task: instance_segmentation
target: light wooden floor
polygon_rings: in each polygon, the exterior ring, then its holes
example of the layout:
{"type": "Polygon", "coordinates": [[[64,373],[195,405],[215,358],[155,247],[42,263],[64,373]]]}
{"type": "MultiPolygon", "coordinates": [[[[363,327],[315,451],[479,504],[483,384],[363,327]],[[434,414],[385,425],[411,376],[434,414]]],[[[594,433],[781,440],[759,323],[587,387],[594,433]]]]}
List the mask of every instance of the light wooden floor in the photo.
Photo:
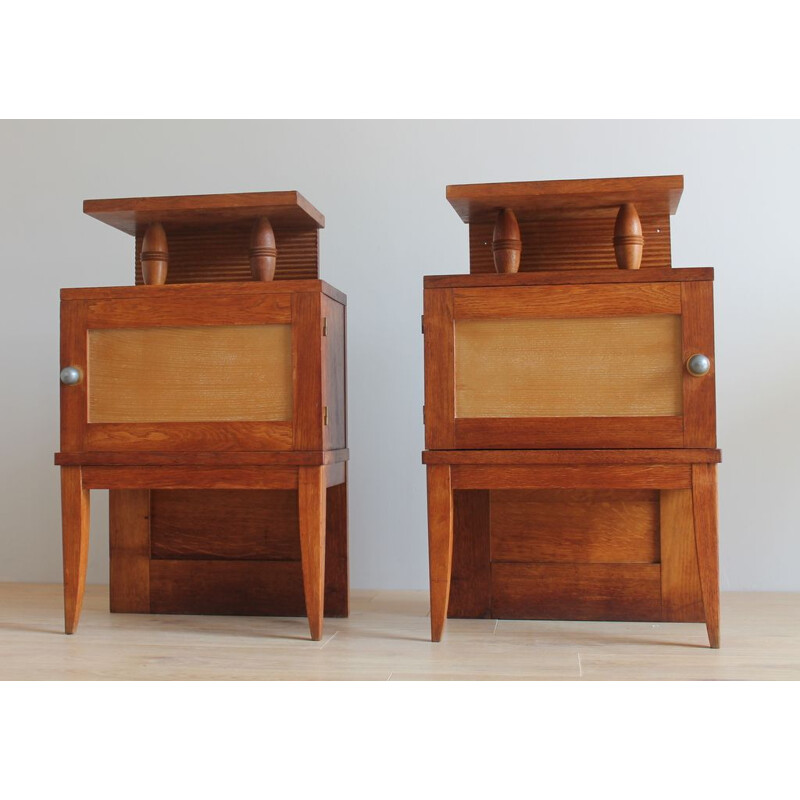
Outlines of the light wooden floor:
{"type": "Polygon", "coordinates": [[[442,643],[430,643],[427,592],[353,592],[350,619],[327,619],[322,641],[310,642],[305,618],[222,617],[109,614],[107,587],[89,586],[80,628],[73,637],[62,634],[62,598],[60,585],[0,584],[0,679],[149,680],[277,679],[378,680],[500,679],[597,680],[800,679],[800,594],[730,593],[722,596],[722,649],[709,650],[704,625],[694,624],[465,620],[449,620],[442,643]]]}

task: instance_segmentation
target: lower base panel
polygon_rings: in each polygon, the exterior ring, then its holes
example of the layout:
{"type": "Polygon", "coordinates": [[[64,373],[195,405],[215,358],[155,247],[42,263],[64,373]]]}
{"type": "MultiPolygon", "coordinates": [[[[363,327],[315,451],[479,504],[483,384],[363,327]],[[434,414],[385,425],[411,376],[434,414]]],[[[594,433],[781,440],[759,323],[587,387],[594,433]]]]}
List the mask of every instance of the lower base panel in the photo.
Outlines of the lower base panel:
{"type": "MultiPolygon", "coordinates": [[[[110,611],[124,613],[274,616],[306,616],[301,563],[296,490],[111,490],[110,495],[110,549],[111,556],[110,611]]],[[[327,488],[325,583],[325,617],[348,617],[347,483],[327,488]]]]}
{"type": "Polygon", "coordinates": [[[668,490],[454,490],[453,570],[447,616],[456,618],[551,619],[705,622],[694,539],[691,491],[687,489],[668,490]]]}

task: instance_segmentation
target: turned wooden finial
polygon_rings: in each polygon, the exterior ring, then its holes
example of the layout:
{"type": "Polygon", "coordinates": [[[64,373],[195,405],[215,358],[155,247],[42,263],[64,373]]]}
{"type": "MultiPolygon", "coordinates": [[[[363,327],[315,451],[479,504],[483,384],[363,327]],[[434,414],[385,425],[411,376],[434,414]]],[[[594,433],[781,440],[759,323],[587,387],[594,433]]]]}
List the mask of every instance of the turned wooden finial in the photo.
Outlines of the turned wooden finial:
{"type": "Polygon", "coordinates": [[[519,271],[521,255],[521,238],[519,225],[515,213],[510,209],[506,208],[498,212],[493,234],[492,248],[495,268],[498,273],[515,273],[519,271]]]}
{"type": "Polygon", "coordinates": [[[168,267],[168,249],[166,233],[163,227],[160,223],[155,222],[150,224],[146,230],[142,241],[141,256],[141,263],[143,282],[148,285],[160,285],[166,282],[168,267]]]}
{"type": "Polygon", "coordinates": [[[249,256],[252,275],[254,280],[268,282],[273,280],[277,259],[277,252],[274,232],[268,217],[260,217],[253,225],[250,241],[250,249],[249,256]]]}
{"type": "Polygon", "coordinates": [[[640,268],[642,257],[644,241],[640,219],[634,204],[628,203],[621,206],[616,220],[614,235],[614,245],[617,264],[620,269],[635,270],[640,268]]]}

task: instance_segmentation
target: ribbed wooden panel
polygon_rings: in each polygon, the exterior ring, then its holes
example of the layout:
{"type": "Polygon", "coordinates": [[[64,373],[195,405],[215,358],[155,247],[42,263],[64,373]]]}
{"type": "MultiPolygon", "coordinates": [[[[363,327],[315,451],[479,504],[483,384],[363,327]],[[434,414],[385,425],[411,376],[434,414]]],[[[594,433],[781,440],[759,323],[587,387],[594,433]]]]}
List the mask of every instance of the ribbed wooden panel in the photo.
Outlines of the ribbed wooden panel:
{"type": "MultiPolygon", "coordinates": [[[[520,272],[530,272],[540,270],[608,268],[617,268],[613,244],[614,216],[541,220],[520,222],[522,245],[520,272]]],[[[641,268],[671,268],[670,223],[669,215],[643,216],[641,220],[645,242],[641,268]]],[[[470,253],[470,273],[495,273],[492,250],[493,223],[474,223],[469,225],[470,253]]]]}
{"type": "MultiPolygon", "coordinates": [[[[227,281],[247,281],[252,279],[249,264],[249,244],[251,225],[239,225],[229,226],[209,226],[193,229],[166,229],[169,253],[168,283],[222,282],[227,281]]],[[[275,230],[276,244],[278,253],[275,280],[318,278],[318,230],[283,229],[275,230]]],[[[135,249],[135,281],[137,285],[143,284],[140,257],[143,234],[137,234],[135,249]]]]}

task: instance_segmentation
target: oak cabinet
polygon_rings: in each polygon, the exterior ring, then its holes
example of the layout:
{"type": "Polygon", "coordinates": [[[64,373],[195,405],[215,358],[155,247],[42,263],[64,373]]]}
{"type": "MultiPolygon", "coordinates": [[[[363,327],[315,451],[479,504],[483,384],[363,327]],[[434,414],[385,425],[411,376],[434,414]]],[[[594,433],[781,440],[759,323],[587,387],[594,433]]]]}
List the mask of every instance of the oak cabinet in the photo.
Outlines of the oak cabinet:
{"type": "Polygon", "coordinates": [[[85,212],[135,237],[135,286],[61,290],[61,449],[55,460],[61,466],[66,630],[73,633],[78,623],[87,558],[89,490],[110,489],[111,610],[115,612],[308,615],[312,638],[321,637],[323,614],[348,615],[345,330],[346,297],[318,277],[318,230],[325,222],[321,214],[295,191],[261,193],[86,201],[85,212]]]}
{"type": "Polygon", "coordinates": [[[440,640],[446,616],[522,618],[706,621],[712,646],[718,646],[718,577],[716,532],[716,441],[712,269],[672,269],[668,220],[675,212],[684,181],[678,176],[651,178],[448,186],[448,198],[470,230],[470,274],[424,278],[425,396],[424,416],[428,493],[432,639],[440,640]]]}

